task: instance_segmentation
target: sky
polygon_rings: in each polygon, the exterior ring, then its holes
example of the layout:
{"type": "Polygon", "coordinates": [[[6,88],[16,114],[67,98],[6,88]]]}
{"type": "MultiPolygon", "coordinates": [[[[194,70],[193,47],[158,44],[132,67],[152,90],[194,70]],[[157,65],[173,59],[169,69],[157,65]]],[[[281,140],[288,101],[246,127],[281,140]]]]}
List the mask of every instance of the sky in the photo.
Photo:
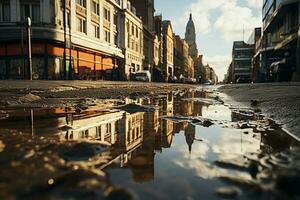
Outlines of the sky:
{"type": "Polygon", "coordinates": [[[262,0],[155,0],[155,4],[156,14],[162,14],[164,20],[171,20],[174,32],[184,38],[185,31],[190,12],[192,13],[196,31],[196,40],[199,53],[204,55],[203,62],[205,64],[210,64],[210,66],[214,68],[220,80],[223,80],[224,76],[231,61],[231,58],[233,41],[239,40],[247,42],[248,39],[255,27],[261,27],[262,23],[262,18],[261,14],[262,6],[262,0]]]}

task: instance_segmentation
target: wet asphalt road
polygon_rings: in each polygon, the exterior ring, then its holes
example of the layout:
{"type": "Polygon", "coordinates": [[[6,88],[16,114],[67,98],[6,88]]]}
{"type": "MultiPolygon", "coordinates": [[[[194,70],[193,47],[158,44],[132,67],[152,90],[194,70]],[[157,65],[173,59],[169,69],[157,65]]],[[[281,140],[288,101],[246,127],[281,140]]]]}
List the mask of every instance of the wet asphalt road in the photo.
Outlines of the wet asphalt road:
{"type": "MultiPolygon", "coordinates": [[[[0,82],[0,106],[27,104],[24,106],[30,106],[31,101],[20,102],[19,98],[29,93],[31,93],[41,97],[41,100],[34,105],[31,105],[35,107],[62,106],[69,103],[70,99],[85,99],[89,98],[94,99],[119,99],[130,96],[133,97],[139,97],[153,95],[158,95],[166,92],[192,89],[200,87],[196,85],[157,83],[127,82],[99,81],[40,81],[6,80],[0,82]]],[[[267,83],[265,84],[242,84],[219,86],[200,86],[201,87],[207,87],[211,89],[217,89],[221,92],[227,94],[230,98],[228,99],[233,105],[251,107],[256,107],[281,124],[289,131],[300,138],[300,83],[267,83]]]]}

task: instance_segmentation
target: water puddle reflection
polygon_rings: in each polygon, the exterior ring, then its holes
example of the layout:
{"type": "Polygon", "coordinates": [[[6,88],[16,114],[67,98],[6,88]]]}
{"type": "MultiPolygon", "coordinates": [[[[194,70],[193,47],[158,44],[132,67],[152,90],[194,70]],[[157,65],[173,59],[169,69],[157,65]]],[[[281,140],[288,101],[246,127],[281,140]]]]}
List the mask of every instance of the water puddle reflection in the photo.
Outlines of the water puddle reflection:
{"type": "Polygon", "coordinates": [[[118,197],[124,199],[214,199],[225,197],[240,197],[244,199],[284,198],[298,198],[299,193],[289,178],[299,183],[299,164],[298,143],[290,137],[273,121],[264,117],[258,111],[231,109],[224,105],[220,97],[213,92],[195,91],[184,91],[176,94],[172,93],[149,97],[111,101],[106,106],[57,108],[53,109],[14,109],[1,111],[0,130],[0,199],[19,198],[42,198],[49,196],[55,199],[68,198],[78,199],[85,198],[93,199],[118,197]]]}

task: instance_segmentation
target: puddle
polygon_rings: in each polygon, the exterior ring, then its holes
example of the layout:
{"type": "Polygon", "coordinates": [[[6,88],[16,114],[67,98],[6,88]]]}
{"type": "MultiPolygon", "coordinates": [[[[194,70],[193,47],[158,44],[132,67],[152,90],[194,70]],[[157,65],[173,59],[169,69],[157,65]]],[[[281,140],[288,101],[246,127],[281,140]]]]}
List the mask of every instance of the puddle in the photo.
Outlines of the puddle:
{"type": "Polygon", "coordinates": [[[221,99],[212,92],[206,93],[202,91],[187,91],[161,95],[154,97],[118,100],[115,104],[111,103],[109,107],[90,107],[83,109],[71,108],[39,109],[14,109],[1,111],[0,119],[0,199],[41,199],[45,198],[60,199],[117,199],[200,199],[238,198],[243,199],[298,199],[300,194],[297,187],[300,183],[300,169],[298,143],[284,132],[279,125],[261,115],[258,110],[254,111],[243,109],[231,109],[223,103],[221,99]]]}

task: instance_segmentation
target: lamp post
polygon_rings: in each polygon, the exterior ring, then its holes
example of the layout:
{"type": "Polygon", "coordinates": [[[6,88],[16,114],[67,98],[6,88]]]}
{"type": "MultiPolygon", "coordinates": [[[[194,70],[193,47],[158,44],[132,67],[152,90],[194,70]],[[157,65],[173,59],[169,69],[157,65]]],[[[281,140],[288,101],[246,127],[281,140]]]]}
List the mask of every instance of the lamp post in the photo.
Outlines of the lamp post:
{"type": "Polygon", "coordinates": [[[32,59],[31,50],[32,52],[31,43],[31,23],[32,25],[31,19],[29,16],[26,20],[27,33],[28,43],[28,66],[29,76],[29,80],[32,80],[32,59]]]}
{"type": "Polygon", "coordinates": [[[64,44],[63,59],[64,75],[64,80],[67,80],[67,70],[66,55],[66,44],[67,40],[66,25],[66,0],[63,0],[63,21],[64,37],[64,44]]]}

